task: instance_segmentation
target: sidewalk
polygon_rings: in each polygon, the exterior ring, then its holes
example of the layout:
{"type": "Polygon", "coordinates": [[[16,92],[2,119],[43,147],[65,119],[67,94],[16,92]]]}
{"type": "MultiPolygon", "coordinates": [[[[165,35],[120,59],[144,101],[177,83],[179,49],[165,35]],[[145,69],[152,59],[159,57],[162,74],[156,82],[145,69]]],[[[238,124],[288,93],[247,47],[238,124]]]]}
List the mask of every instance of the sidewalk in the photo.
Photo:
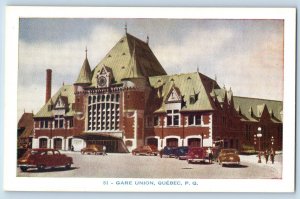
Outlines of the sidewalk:
{"type": "Polygon", "coordinates": [[[270,157],[269,159],[267,163],[268,164],[266,164],[264,156],[261,157],[261,163],[258,163],[258,156],[256,155],[239,155],[240,157],[241,163],[242,165],[244,161],[245,162],[256,164],[257,166],[266,167],[272,168],[274,171],[282,175],[282,154],[280,153],[281,154],[276,154],[274,164],[270,161],[270,157]]]}

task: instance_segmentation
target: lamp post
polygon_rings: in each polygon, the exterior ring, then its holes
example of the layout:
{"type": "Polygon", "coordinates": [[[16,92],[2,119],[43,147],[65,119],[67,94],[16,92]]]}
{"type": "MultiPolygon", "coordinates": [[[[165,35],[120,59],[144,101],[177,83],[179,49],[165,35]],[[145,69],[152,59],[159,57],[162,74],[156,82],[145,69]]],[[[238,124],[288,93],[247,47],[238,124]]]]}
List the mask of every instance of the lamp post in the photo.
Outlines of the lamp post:
{"type": "Polygon", "coordinates": [[[256,135],[258,139],[259,151],[261,150],[260,142],[260,138],[262,137],[261,129],[262,131],[261,127],[258,127],[258,133],[256,135]]]}
{"type": "Polygon", "coordinates": [[[272,149],[274,144],[275,139],[272,135],[271,139],[272,149]]]}
{"type": "Polygon", "coordinates": [[[260,159],[261,153],[260,139],[262,136],[261,129],[262,131],[261,127],[258,127],[258,131],[256,135],[256,136],[258,139],[259,155],[258,153],[259,158],[258,163],[261,163],[261,157],[260,159]]]}

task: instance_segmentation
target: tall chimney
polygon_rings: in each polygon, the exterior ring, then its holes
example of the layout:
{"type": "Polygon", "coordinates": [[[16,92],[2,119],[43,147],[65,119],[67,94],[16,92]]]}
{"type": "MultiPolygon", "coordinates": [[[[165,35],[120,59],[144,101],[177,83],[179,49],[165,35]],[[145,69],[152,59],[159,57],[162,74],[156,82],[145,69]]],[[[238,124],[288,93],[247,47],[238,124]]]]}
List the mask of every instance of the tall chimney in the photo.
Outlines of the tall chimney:
{"type": "Polygon", "coordinates": [[[51,91],[52,75],[52,71],[51,69],[47,69],[46,72],[46,94],[45,103],[49,102],[48,101],[51,97],[51,91]]]}

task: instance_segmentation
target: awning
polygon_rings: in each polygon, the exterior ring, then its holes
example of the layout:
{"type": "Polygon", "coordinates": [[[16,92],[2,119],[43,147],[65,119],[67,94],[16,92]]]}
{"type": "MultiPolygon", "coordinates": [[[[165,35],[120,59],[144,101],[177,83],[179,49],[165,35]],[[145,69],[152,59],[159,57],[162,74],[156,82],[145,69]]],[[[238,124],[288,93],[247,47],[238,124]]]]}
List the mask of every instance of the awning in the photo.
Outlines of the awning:
{"type": "Polygon", "coordinates": [[[111,135],[106,133],[82,133],[82,134],[74,136],[74,138],[80,138],[86,140],[121,140],[121,138],[116,136],[111,135]]]}

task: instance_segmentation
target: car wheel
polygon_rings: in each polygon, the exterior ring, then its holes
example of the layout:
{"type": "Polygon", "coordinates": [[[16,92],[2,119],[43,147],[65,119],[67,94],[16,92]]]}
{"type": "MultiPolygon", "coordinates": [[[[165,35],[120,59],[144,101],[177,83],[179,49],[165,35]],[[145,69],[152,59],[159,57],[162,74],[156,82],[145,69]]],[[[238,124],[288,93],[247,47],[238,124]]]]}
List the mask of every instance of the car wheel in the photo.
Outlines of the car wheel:
{"type": "Polygon", "coordinates": [[[20,168],[22,172],[26,172],[28,168],[25,166],[24,166],[20,167],[20,168]]]}
{"type": "Polygon", "coordinates": [[[68,163],[65,165],[65,169],[70,169],[71,168],[71,164],[69,163],[68,163]]]}
{"type": "Polygon", "coordinates": [[[45,166],[43,165],[39,165],[38,167],[38,171],[44,171],[45,170],[45,166]]]}

